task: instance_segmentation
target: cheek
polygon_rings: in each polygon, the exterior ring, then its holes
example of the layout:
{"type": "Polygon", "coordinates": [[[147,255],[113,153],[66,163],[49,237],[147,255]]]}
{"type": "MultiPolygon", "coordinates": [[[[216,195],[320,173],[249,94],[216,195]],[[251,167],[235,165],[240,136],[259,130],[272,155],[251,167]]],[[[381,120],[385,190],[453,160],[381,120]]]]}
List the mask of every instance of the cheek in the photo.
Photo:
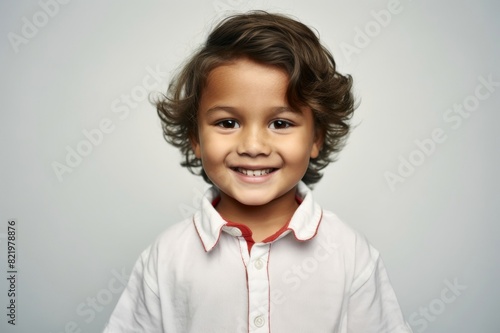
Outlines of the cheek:
{"type": "Polygon", "coordinates": [[[311,153],[314,149],[313,137],[309,133],[309,131],[305,130],[301,134],[294,137],[293,140],[288,140],[287,144],[290,157],[294,157],[295,159],[300,160],[309,159],[311,153]]]}
{"type": "Polygon", "coordinates": [[[226,154],[227,149],[224,148],[224,143],[219,140],[214,140],[208,137],[204,140],[203,140],[200,146],[201,156],[202,162],[205,168],[209,167],[212,168],[222,165],[224,161],[226,154]]]}
{"type": "Polygon", "coordinates": [[[311,153],[311,143],[307,142],[306,138],[302,139],[304,140],[300,140],[286,143],[281,149],[282,153],[286,148],[286,153],[281,155],[288,164],[292,164],[298,166],[303,166],[307,167],[311,153]]]}

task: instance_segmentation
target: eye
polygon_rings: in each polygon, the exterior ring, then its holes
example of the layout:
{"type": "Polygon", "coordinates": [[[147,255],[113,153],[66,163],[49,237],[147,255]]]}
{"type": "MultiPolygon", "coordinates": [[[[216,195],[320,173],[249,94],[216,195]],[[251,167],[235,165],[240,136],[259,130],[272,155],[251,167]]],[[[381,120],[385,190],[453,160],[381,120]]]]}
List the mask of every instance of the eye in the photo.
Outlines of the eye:
{"type": "Polygon", "coordinates": [[[223,120],[216,123],[216,126],[228,129],[233,129],[238,128],[240,127],[236,120],[229,119],[225,119],[227,120],[223,120]]]}
{"type": "Polygon", "coordinates": [[[288,128],[292,126],[292,125],[293,124],[288,121],[283,120],[279,119],[280,120],[273,120],[275,121],[271,122],[270,127],[272,129],[284,129],[288,128]]]}

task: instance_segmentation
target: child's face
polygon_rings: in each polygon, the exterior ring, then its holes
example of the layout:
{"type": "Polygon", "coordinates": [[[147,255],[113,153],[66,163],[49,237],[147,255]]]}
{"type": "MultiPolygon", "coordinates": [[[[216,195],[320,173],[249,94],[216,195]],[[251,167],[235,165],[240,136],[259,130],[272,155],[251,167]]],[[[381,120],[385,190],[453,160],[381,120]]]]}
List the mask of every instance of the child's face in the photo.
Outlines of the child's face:
{"type": "Polygon", "coordinates": [[[262,65],[247,59],[239,59],[232,63],[215,68],[209,73],[207,84],[202,93],[198,114],[198,140],[192,142],[195,155],[202,160],[203,167],[210,180],[225,194],[245,205],[264,205],[293,191],[307,170],[310,158],[318,157],[321,140],[315,133],[313,115],[310,109],[291,110],[286,99],[286,91],[288,84],[288,76],[284,71],[276,67],[262,65]]]}

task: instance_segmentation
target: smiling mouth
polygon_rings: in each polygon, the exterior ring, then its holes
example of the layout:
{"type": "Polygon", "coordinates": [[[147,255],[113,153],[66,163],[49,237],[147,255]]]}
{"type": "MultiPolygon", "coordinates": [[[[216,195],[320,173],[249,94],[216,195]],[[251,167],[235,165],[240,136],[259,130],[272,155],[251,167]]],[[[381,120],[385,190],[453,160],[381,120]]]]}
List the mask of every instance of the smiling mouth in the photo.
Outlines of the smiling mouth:
{"type": "Polygon", "coordinates": [[[277,169],[273,168],[259,169],[251,170],[253,169],[246,169],[238,167],[234,168],[233,169],[233,170],[242,174],[249,176],[257,177],[260,176],[264,176],[273,172],[277,169]]]}

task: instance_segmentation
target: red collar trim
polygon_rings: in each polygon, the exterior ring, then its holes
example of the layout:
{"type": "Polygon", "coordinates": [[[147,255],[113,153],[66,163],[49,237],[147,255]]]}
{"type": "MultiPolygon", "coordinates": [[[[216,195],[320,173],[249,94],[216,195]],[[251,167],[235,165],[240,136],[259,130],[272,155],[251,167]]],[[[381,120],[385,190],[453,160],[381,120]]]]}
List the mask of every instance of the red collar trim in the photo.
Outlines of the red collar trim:
{"type": "MultiPolygon", "coordinates": [[[[235,227],[239,229],[247,243],[249,253],[255,242],[252,236],[252,232],[250,228],[243,224],[232,222],[228,220],[224,219],[227,222],[225,226],[230,227],[235,227]]],[[[273,234],[265,238],[262,242],[265,243],[273,242],[278,238],[286,231],[287,231],[289,226],[290,221],[289,219],[285,225],[284,225],[278,230],[273,234]]],[[[212,202],[214,208],[221,200],[220,196],[217,196],[212,202]]],[[[297,195],[295,196],[296,201],[299,205],[302,203],[302,199],[297,195]]]]}
{"type": "Polygon", "coordinates": [[[264,239],[262,242],[266,243],[274,241],[283,233],[288,230],[288,225],[289,227],[290,220],[288,220],[286,224],[276,232],[272,235],[264,239]]]}
{"type": "Polygon", "coordinates": [[[247,243],[248,251],[250,254],[251,249],[255,243],[255,242],[252,236],[252,232],[250,228],[249,228],[245,225],[228,221],[226,220],[227,222],[225,226],[230,227],[235,227],[239,229],[247,243]]]}
{"type": "MultiPolygon", "coordinates": [[[[263,240],[268,242],[282,237],[287,233],[291,231],[297,241],[304,242],[309,240],[317,234],[319,226],[321,222],[323,213],[321,207],[313,201],[310,190],[304,183],[299,182],[297,190],[297,196],[301,196],[297,200],[300,204],[297,211],[289,222],[275,233],[263,240]]],[[[205,194],[201,209],[193,215],[193,222],[200,239],[206,252],[211,251],[217,244],[223,231],[223,227],[227,225],[228,221],[224,220],[214,207],[220,202],[220,192],[214,187],[210,187],[205,194]]],[[[245,234],[250,242],[249,234],[243,228],[243,232],[239,231],[238,234],[245,234]]]]}

